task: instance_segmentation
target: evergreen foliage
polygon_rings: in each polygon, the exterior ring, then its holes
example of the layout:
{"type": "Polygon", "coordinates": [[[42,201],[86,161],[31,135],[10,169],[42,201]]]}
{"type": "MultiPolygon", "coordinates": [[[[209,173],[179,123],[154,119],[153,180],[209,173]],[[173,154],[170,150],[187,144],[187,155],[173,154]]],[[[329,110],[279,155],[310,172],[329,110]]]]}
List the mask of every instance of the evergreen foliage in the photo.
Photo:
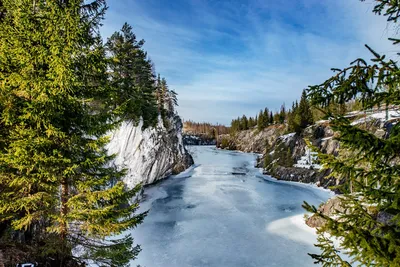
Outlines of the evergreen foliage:
{"type": "Polygon", "coordinates": [[[273,119],[273,114],[271,110],[269,117],[269,124],[273,124],[274,120],[273,119]]]}
{"type": "Polygon", "coordinates": [[[284,103],[281,107],[279,114],[279,123],[283,124],[285,121],[287,114],[286,109],[285,111],[285,107],[284,103]]]}
{"type": "Polygon", "coordinates": [[[107,100],[106,104],[115,107],[119,107],[120,117],[122,120],[128,119],[137,123],[142,117],[144,127],[154,125],[157,121],[157,105],[155,97],[156,88],[155,79],[152,69],[152,63],[147,57],[147,53],[143,50],[144,40],[137,40],[131,26],[125,23],[120,32],[115,32],[107,41],[106,46],[109,57],[108,63],[111,86],[111,95],[107,100]]]}
{"type": "Polygon", "coordinates": [[[266,123],[265,122],[266,119],[265,118],[264,113],[261,109],[258,116],[257,127],[257,128],[259,131],[263,130],[266,123]]]}
{"type": "Polygon", "coordinates": [[[248,120],[246,116],[244,115],[243,115],[240,122],[241,122],[240,124],[240,128],[241,130],[245,130],[249,129],[248,124],[248,120]]]}
{"type": "Polygon", "coordinates": [[[268,119],[269,109],[267,108],[264,109],[263,118],[263,122],[262,127],[263,129],[270,125],[271,124],[272,124],[268,119]]]}
{"type": "Polygon", "coordinates": [[[232,134],[238,131],[247,130],[256,127],[258,131],[261,131],[267,127],[275,123],[278,124],[284,124],[288,115],[288,113],[285,108],[284,103],[281,107],[280,111],[273,114],[267,107],[263,110],[261,109],[259,113],[254,117],[249,117],[247,118],[244,114],[241,118],[239,117],[231,121],[231,126],[230,128],[232,134]]]}
{"type": "Polygon", "coordinates": [[[254,119],[251,117],[249,117],[248,122],[248,127],[249,129],[253,128],[256,124],[254,119]]]}
{"type": "MultiPolygon", "coordinates": [[[[307,210],[325,219],[327,223],[319,229],[318,247],[322,249],[321,255],[311,254],[313,258],[324,266],[349,266],[354,262],[368,266],[400,266],[400,176],[398,163],[400,148],[400,124],[395,124],[391,130],[388,137],[384,139],[379,138],[365,130],[351,124],[349,120],[337,111],[329,108],[331,104],[341,105],[351,100],[358,99],[365,110],[382,105],[400,105],[399,88],[400,76],[399,67],[395,61],[388,59],[366,46],[372,55],[371,64],[361,58],[352,62],[350,66],[343,69],[334,69],[336,74],[323,83],[309,88],[309,95],[313,105],[325,111],[327,115],[332,118],[331,123],[332,128],[339,133],[338,139],[342,149],[338,158],[330,155],[320,155],[326,168],[332,169],[332,176],[344,181],[343,189],[342,204],[346,211],[342,212],[337,211],[334,219],[324,216],[314,207],[305,202],[304,206],[307,210]],[[342,252],[350,256],[351,262],[347,262],[342,259],[338,250],[331,241],[326,238],[326,233],[340,240],[342,252]]],[[[376,1],[373,11],[378,14],[382,14],[387,17],[389,21],[396,23],[400,15],[400,5],[398,1],[384,1],[376,1]]],[[[391,39],[395,44],[399,44],[400,39],[391,39]]]]}
{"type": "Polygon", "coordinates": [[[0,224],[9,230],[2,232],[1,245],[10,246],[22,242],[20,246],[27,249],[26,260],[33,260],[45,264],[64,266],[83,262],[94,263],[104,266],[124,266],[140,252],[140,246],[134,246],[132,236],[124,236],[110,240],[105,237],[118,235],[142,222],[147,213],[136,214],[139,203],[131,200],[141,189],[140,185],[128,190],[121,180],[125,173],[109,164],[113,157],[108,155],[105,146],[109,140],[106,134],[115,129],[121,120],[128,119],[137,122],[142,116],[145,127],[156,124],[160,102],[167,117],[172,115],[177,104],[175,92],[167,88],[165,79],[157,84],[151,63],[142,47],[144,42],[137,40],[129,25],[125,24],[120,32],[114,33],[104,46],[98,33],[98,28],[106,10],[106,6],[103,0],[88,1],[2,0],[0,4],[0,39],[5,41],[0,43],[0,224]],[[163,95],[157,98],[158,84],[162,84],[163,95]],[[78,249],[82,252],[73,256],[73,249],[78,249]],[[22,240],[15,236],[25,236],[22,240]]]}
{"type": "Polygon", "coordinates": [[[174,90],[170,90],[167,84],[167,82],[165,78],[161,78],[159,73],[158,76],[156,83],[156,90],[154,95],[156,96],[158,114],[160,115],[164,125],[168,130],[170,126],[168,119],[174,116],[175,114],[175,106],[178,106],[177,95],[177,94],[174,90]]]}
{"type": "Polygon", "coordinates": [[[299,133],[308,126],[314,123],[312,111],[305,91],[306,90],[303,90],[300,101],[299,105],[296,100],[296,102],[292,104],[292,108],[288,115],[288,131],[293,132],[299,133]]]}
{"type": "Polygon", "coordinates": [[[198,123],[191,121],[184,121],[183,124],[183,129],[185,133],[197,135],[205,135],[209,137],[214,139],[216,135],[223,134],[228,134],[230,129],[224,125],[207,123],[203,122],[204,123],[198,123]]]}

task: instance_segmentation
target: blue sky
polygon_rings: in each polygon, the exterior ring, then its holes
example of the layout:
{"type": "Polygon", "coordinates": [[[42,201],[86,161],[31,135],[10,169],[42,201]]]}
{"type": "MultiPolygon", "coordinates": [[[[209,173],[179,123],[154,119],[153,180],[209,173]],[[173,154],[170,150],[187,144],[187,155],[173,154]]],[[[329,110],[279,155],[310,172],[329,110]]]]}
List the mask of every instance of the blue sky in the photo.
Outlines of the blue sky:
{"type": "Polygon", "coordinates": [[[332,74],[329,68],[345,66],[358,57],[370,57],[363,45],[367,43],[378,52],[392,55],[396,52],[387,38],[393,31],[384,18],[372,14],[372,1],[360,2],[356,0],[287,0],[283,1],[271,0],[108,0],[109,9],[102,30],[103,37],[107,37],[121,28],[124,22],[131,24],[138,39],[145,39],[146,43],[144,47],[155,64],[156,71],[166,78],[170,87],[178,93],[179,104],[178,111],[183,119],[216,123],[229,124],[232,118],[245,114],[253,116],[262,108],[267,107],[276,111],[284,102],[289,108],[292,102],[300,97],[301,91],[309,85],[321,83],[332,74]]]}

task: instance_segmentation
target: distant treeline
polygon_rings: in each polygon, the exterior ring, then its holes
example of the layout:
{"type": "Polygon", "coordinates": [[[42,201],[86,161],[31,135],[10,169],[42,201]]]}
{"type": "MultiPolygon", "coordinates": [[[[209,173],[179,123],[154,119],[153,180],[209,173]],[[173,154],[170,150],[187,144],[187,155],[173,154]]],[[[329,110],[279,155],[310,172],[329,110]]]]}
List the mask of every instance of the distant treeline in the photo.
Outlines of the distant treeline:
{"type": "Polygon", "coordinates": [[[333,111],[337,113],[344,114],[347,112],[360,109],[360,104],[357,100],[342,104],[331,104],[324,108],[316,109],[311,107],[305,91],[303,91],[301,97],[300,102],[296,101],[292,103],[292,107],[288,110],[283,103],[280,109],[281,110],[273,112],[267,106],[263,109],[254,117],[248,117],[244,115],[231,121],[230,133],[234,133],[238,131],[253,129],[256,129],[260,131],[271,125],[287,123],[287,130],[290,132],[301,132],[301,130],[314,123],[315,121],[323,119],[324,115],[324,111],[333,111]]]}
{"type": "Polygon", "coordinates": [[[259,112],[255,117],[248,117],[245,115],[232,120],[230,130],[231,128],[231,132],[236,132],[238,131],[251,129],[257,127],[258,130],[261,130],[265,128],[270,125],[284,122],[287,115],[286,109],[284,104],[283,104],[280,111],[275,113],[271,112],[267,106],[259,112]]]}
{"type": "Polygon", "coordinates": [[[194,122],[190,120],[188,121],[184,121],[184,127],[183,129],[185,133],[197,135],[203,135],[208,136],[214,138],[219,135],[222,134],[227,134],[230,132],[230,128],[226,126],[218,124],[214,125],[214,124],[204,122],[200,123],[194,122]]]}

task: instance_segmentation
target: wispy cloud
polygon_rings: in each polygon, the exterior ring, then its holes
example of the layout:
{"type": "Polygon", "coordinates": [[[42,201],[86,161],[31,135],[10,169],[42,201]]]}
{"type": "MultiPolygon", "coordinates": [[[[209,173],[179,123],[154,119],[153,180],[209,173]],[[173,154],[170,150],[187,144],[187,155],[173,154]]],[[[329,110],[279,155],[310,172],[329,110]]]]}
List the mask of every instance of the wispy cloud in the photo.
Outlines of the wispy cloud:
{"type": "Polygon", "coordinates": [[[363,46],[366,42],[379,52],[394,54],[394,50],[387,38],[391,31],[383,17],[376,16],[371,13],[372,4],[346,0],[332,1],[308,0],[269,1],[259,0],[230,0],[222,1],[208,0],[174,1],[152,0],[121,0],[109,2],[110,7],[102,32],[106,36],[119,29],[125,21],[133,25],[136,35],[146,40],[145,48],[155,63],[157,71],[167,78],[171,88],[178,92],[180,106],[178,110],[184,119],[215,122],[228,124],[232,118],[243,114],[255,115],[259,109],[267,106],[277,110],[283,102],[289,105],[300,96],[301,90],[311,84],[320,83],[331,75],[330,68],[346,66],[349,62],[358,57],[369,57],[368,51],[363,46]]]}

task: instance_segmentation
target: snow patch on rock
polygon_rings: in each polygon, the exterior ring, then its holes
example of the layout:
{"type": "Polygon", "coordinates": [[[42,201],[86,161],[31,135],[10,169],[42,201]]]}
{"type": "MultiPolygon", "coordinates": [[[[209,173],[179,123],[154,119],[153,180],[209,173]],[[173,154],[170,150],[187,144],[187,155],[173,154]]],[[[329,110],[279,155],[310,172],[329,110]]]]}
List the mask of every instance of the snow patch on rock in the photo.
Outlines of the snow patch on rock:
{"type": "Polygon", "coordinates": [[[365,117],[359,119],[352,122],[351,125],[355,125],[367,122],[375,119],[375,120],[379,120],[383,122],[385,122],[388,120],[394,119],[398,119],[400,117],[400,113],[399,110],[395,109],[396,110],[388,110],[388,111],[386,114],[386,110],[381,111],[370,114],[365,117]],[[387,119],[386,117],[387,115],[387,119]]]}
{"type": "Polygon", "coordinates": [[[288,133],[290,134],[283,135],[278,138],[281,139],[283,142],[288,143],[292,138],[293,137],[297,134],[295,133],[288,133]]]}

